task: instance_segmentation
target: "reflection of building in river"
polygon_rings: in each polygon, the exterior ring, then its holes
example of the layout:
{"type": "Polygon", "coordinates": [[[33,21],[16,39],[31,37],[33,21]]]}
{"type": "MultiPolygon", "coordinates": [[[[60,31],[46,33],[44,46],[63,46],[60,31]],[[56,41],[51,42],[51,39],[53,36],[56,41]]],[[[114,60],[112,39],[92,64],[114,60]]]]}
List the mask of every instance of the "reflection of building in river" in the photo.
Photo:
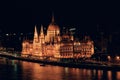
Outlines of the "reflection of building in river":
{"type": "Polygon", "coordinates": [[[45,34],[43,29],[43,25],[42,27],[41,25],[40,34],[37,33],[37,29],[35,25],[34,37],[33,41],[28,40],[24,40],[22,44],[22,55],[26,55],[43,56],[51,56],[59,58],[70,58],[77,57],[75,58],[86,57],[91,57],[91,56],[94,52],[94,46],[93,42],[89,37],[85,37],[85,39],[81,41],[77,40],[75,40],[73,35],[71,35],[73,34],[67,31],[63,34],[61,36],[60,31],[60,29],[58,25],[54,22],[54,15],[52,18],[52,22],[49,24],[46,35],[45,34]]]}

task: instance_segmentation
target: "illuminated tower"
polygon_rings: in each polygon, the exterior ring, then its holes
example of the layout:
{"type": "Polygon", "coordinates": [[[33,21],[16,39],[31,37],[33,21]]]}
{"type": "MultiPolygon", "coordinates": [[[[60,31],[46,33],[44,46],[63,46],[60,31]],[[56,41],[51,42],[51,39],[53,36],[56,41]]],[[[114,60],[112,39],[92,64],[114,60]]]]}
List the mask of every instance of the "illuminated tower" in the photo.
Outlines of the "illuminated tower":
{"type": "Polygon", "coordinates": [[[36,25],[35,28],[34,35],[33,44],[38,43],[38,35],[36,25]]]}
{"type": "Polygon", "coordinates": [[[52,12],[52,22],[53,24],[55,20],[54,19],[54,14],[52,12]]]}
{"type": "Polygon", "coordinates": [[[38,36],[37,29],[35,25],[34,37],[33,42],[33,55],[38,55],[39,51],[39,47],[38,36]]]}
{"type": "Polygon", "coordinates": [[[49,25],[47,31],[46,41],[49,42],[53,42],[55,38],[55,36],[59,35],[60,34],[60,30],[58,25],[55,23],[54,19],[54,15],[52,15],[52,21],[49,25]]]}
{"type": "Polygon", "coordinates": [[[39,47],[40,55],[44,54],[44,47],[45,39],[43,30],[43,26],[41,24],[41,28],[39,36],[39,47]]]}
{"type": "Polygon", "coordinates": [[[44,44],[45,40],[43,29],[43,26],[41,24],[41,28],[39,36],[39,40],[40,44],[44,44]]]}

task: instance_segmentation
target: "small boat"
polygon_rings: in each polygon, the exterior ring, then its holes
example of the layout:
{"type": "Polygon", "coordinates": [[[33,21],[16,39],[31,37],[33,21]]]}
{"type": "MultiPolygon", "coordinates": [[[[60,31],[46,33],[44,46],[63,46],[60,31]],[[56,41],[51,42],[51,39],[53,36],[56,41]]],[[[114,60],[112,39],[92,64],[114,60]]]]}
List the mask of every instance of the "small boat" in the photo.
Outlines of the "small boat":
{"type": "Polygon", "coordinates": [[[40,64],[40,66],[47,66],[44,64],[40,64]]]}

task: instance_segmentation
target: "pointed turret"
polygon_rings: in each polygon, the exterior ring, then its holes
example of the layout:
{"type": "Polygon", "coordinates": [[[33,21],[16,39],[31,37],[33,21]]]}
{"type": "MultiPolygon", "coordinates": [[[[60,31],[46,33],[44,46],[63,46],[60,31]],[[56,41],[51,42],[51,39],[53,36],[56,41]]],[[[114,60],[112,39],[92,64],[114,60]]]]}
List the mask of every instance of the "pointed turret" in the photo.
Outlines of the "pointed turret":
{"type": "Polygon", "coordinates": [[[40,36],[43,35],[44,35],[43,28],[43,26],[41,24],[40,36]]]}
{"type": "Polygon", "coordinates": [[[36,26],[35,27],[34,35],[33,46],[33,53],[34,51],[33,55],[38,55],[39,53],[39,49],[38,51],[39,47],[39,43],[38,38],[38,34],[36,26]]]}
{"type": "Polygon", "coordinates": [[[45,39],[43,30],[43,26],[41,24],[41,28],[39,36],[39,47],[40,55],[44,54],[44,47],[45,39]]]}
{"type": "Polygon", "coordinates": [[[44,36],[43,27],[41,24],[41,31],[40,29],[39,39],[40,43],[44,43],[44,38],[45,40],[44,36]]]}
{"type": "Polygon", "coordinates": [[[52,13],[52,23],[54,23],[54,13],[52,13]]]}
{"type": "Polygon", "coordinates": [[[38,42],[38,35],[36,26],[35,25],[34,37],[34,41],[33,39],[34,42],[38,42]]]}

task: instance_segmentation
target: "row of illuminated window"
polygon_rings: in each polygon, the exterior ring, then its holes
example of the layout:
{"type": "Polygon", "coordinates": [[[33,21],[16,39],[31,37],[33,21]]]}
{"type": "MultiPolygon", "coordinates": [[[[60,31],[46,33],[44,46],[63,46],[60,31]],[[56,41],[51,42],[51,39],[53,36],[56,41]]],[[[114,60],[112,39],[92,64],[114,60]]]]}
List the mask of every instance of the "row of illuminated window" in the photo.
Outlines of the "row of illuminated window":
{"type": "Polygon", "coordinates": [[[81,50],[81,52],[91,53],[91,50],[81,50]]]}
{"type": "Polygon", "coordinates": [[[82,45],[76,46],[77,45],[73,46],[76,47],[87,48],[91,48],[93,46],[91,45],[82,45]]]}
{"type": "Polygon", "coordinates": [[[76,53],[91,53],[93,51],[73,51],[76,53]]]}
{"type": "Polygon", "coordinates": [[[63,51],[73,51],[73,47],[61,47],[60,50],[63,51]]]}
{"type": "Polygon", "coordinates": [[[92,48],[83,48],[79,47],[81,48],[77,47],[79,48],[74,48],[74,50],[78,50],[85,51],[91,51],[92,48]]]}
{"type": "Polygon", "coordinates": [[[63,54],[59,54],[62,56],[72,56],[72,53],[65,53],[63,54]]]}

